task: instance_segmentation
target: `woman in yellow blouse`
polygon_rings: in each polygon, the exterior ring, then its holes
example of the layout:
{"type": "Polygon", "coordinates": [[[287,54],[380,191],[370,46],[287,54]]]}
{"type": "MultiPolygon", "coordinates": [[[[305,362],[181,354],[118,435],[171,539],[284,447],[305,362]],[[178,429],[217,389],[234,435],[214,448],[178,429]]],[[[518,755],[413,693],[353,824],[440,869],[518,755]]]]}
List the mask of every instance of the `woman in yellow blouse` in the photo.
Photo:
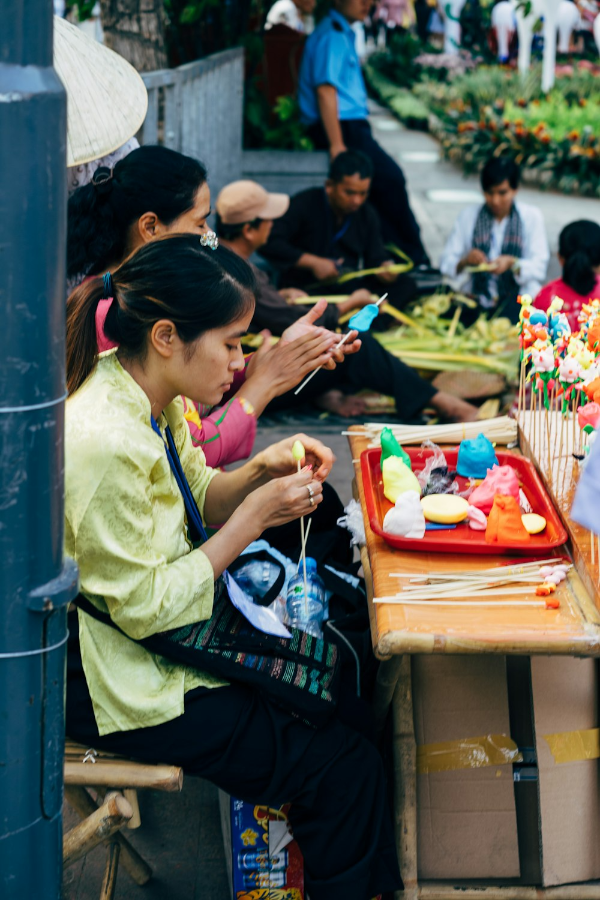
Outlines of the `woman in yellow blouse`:
{"type": "MultiPolygon", "coordinates": [[[[215,405],[243,363],[240,341],[252,318],[254,282],[250,268],[235,254],[202,246],[197,236],[183,235],[149,243],[110,276],[89,280],[70,296],[67,313],[68,384],[70,393],[66,415],[66,550],[79,564],[82,595],[110,618],[120,631],[80,610],[70,649],[67,701],[67,733],[84,743],[147,760],[177,764],[245,800],[277,806],[291,801],[290,819],[305,859],[307,888],[312,900],[363,900],[400,886],[392,826],[386,804],[383,768],[377,752],[356,728],[368,728],[364,710],[341,698],[335,716],[322,728],[312,728],[244,682],[225,683],[206,673],[153,654],[136,641],[212,617],[215,581],[240,552],[266,529],[308,515],[321,500],[323,483],[334,461],[330,449],[301,434],[307,453],[306,466],[297,474],[291,452],[293,437],[267,448],[242,467],[228,474],[207,468],[202,450],[193,447],[183,415],[181,395],[198,396],[203,403],[215,405]],[[190,488],[205,523],[224,523],[218,532],[195,550],[189,539],[182,497],[154,422],[163,436],[168,425],[190,488]],[[114,297],[104,329],[119,348],[96,356],[95,314],[98,303],[106,293],[114,297]]],[[[325,344],[321,361],[328,359],[332,346],[325,344]]]]}

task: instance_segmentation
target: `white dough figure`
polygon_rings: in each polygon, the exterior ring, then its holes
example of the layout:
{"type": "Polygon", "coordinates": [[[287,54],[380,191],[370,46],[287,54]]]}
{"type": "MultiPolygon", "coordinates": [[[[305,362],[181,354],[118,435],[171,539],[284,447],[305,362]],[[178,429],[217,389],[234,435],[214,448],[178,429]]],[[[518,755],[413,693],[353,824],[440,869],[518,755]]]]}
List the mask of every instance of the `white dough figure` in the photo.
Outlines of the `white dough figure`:
{"type": "Polygon", "coordinates": [[[419,496],[415,491],[408,491],[399,496],[394,507],[387,512],[383,522],[383,528],[387,533],[403,537],[415,539],[422,539],[425,533],[425,519],[419,496]]]}

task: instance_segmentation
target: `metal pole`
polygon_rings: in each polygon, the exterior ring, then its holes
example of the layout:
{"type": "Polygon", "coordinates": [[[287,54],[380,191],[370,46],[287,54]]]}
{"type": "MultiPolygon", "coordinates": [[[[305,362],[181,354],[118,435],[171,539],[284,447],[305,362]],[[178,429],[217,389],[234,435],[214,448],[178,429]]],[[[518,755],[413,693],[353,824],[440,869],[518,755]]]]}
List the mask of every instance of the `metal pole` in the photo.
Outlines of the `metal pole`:
{"type": "Polygon", "coordinates": [[[76,567],[63,557],[63,485],[64,359],[66,164],[66,94],[52,68],[52,0],[0,0],[0,599],[0,897],[5,900],[58,900],[61,891],[65,644],[67,604],[76,590],[76,567]]]}

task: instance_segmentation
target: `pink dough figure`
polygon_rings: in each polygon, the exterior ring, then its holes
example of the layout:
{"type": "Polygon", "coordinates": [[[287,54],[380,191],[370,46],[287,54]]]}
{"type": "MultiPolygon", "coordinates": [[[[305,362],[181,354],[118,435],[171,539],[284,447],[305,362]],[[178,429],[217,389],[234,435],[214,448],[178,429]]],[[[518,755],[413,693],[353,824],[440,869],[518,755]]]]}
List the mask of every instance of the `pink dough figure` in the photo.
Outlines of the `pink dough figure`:
{"type": "Polygon", "coordinates": [[[481,510],[485,515],[489,515],[493,505],[495,495],[513,496],[518,504],[519,500],[519,484],[514,469],[510,466],[500,466],[494,465],[482,483],[469,495],[469,504],[481,510]]]}

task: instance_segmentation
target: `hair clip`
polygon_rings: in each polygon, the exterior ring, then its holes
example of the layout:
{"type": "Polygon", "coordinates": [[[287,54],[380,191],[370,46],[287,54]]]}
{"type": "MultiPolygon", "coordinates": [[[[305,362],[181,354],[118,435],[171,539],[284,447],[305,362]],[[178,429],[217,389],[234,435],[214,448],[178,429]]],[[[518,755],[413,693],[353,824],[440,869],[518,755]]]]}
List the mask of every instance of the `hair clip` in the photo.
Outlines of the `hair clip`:
{"type": "Polygon", "coordinates": [[[107,272],[103,277],[103,299],[109,299],[114,297],[114,291],[111,272],[107,272]]]}
{"type": "Polygon", "coordinates": [[[205,247],[209,247],[213,251],[217,249],[219,245],[219,241],[217,236],[215,232],[210,230],[200,236],[200,244],[205,247]]]}
{"type": "Polygon", "coordinates": [[[95,189],[100,193],[106,193],[112,190],[112,185],[114,170],[104,166],[100,166],[94,173],[92,179],[92,183],[95,189]]]}

